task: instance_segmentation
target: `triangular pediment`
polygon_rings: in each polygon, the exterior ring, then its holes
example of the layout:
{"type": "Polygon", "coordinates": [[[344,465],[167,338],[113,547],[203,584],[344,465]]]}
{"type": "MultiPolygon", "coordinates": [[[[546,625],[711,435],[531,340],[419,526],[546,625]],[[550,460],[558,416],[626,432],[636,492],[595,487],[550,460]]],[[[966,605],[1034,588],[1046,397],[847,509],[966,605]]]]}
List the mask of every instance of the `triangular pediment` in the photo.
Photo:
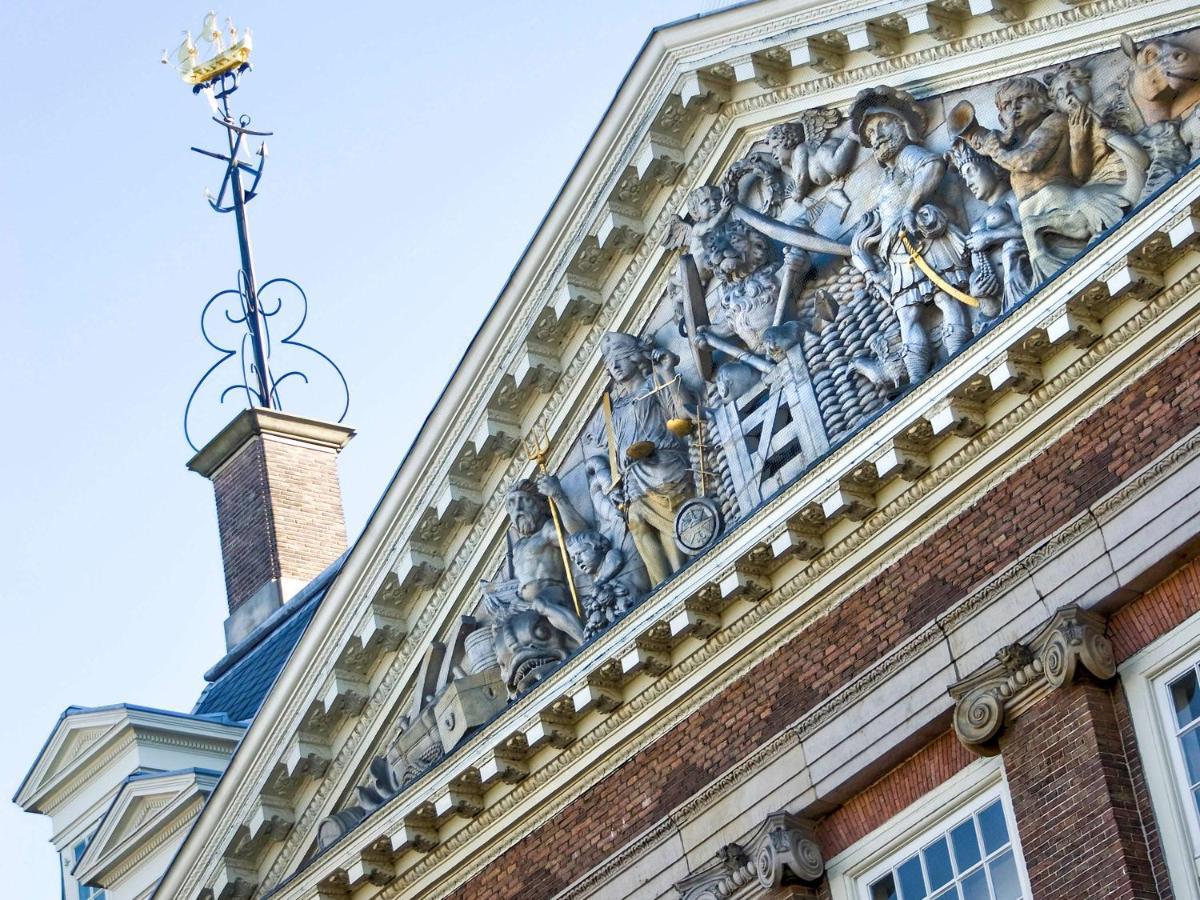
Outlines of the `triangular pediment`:
{"type": "Polygon", "coordinates": [[[221,775],[216,771],[189,769],[185,770],[131,776],[121,787],[101,819],[84,855],[77,864],[73,874],[82,883],[95,883],[108,887],[114,874],[123,872],[122,863],[137,855],[140,849],[156,840],[165,829],[165,822],[181,815],[197,815],[204,797],[210,793],[221,775]]]}
{"type": "Polygon", "coordinates": [[[104,735],[109,729],[104,726],[89,728],[81,728],[70,733],[61,750],[51,764],[51,770],[58,770],[68,765],[76,759],[104,735]]]}
{"type": "Polygon", "coordinates": [[[13,801],[28,811],[46,812],[45,807],[65,802],[103,772],[113,787],[129,773],[129,768],[108,770],[115,764],[132,753],[133,768],[144,766],[164,767],[163,760],[171,760],[177,766],[195,758],[221,766],[242,734],[242,726],[219,718],[186,715],[125,704],[93,708],[70,707],[63,713],[15,795],[13,801]],[[155,755],[146,756],[150,748],[155,748],[155,755]]]}
{"type": "MultiPolygon", "coordinates": [[[[598,768],[620,763],[691,703],[686,679],[724,678],[775,632],[755,605],[788,584],[797,605],[818,603],[801,572],[865,572],[906,529],[888,531],[881,510],[923,477],[951,478],[946,459],[1082,354],[1155,292],[1200,225],[1183,213],[1200,193],[1200,133],[1187,161],[1154,182],[1132,139],[1108,141],[1056,210],[1064,215],[1093,200],[1082,219],[1023,230],[1019,211],[1037,190],[987,162],[999,141],[998,79],[1018,79],[1047,103],[1054,78],[1090,82],[1094,105],[1117,117],[1154,114],[1128,95],[1131,66],[1116,5],[995,2],[921,9],[863,4],[749,4],[654,34],[378,507],[276,683],[166,883],[187,896],[218,883],[273,887],[294,876],[312,890],[385,883],[419,867],[414,886],[454,868],[437,850],[445,834],[484,857],[547,815],[598,768]],[[517,491],[554,499],[527,533],[508,495],[543,464],[560,480],[517,491]],[[897,180],[910,187],[927,175],[931,184],[914,206],[898,211],[897,180]],[[980,169],[1024,196],[977,182],[980,169]],[[872,145],[902,143],[896,157],[872,145]]],[[[1139,39],[1169,34],[1199,56],[1200,13],[1174,19],[1156,6],[1139,39]]]]}
{"type": "Polygon", "coordinates": [[[58,785],[67,780],[104,746],[107,741],[115,737],[123,722],[123,712],[117,708],[94,711],[71,708],[63,714],[14,798],[15,802],[27,809],[36,809],[36,804],[58,785]]]}

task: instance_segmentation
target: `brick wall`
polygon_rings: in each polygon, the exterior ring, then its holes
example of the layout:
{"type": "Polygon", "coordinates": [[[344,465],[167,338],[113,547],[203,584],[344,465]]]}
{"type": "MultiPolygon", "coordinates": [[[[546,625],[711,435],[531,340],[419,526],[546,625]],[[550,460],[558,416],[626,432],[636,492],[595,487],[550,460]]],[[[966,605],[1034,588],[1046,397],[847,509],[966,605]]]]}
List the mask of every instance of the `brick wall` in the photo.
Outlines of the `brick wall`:
{"type": "MultiPolygon", "coordinates": [[[[452,895],[460,898],[549,897],[605,859],[932,619],[1083,511],[1200,424],[1200,379],[1194,378],[1200,343],[1193,339],[933,536],[647,749],[638,754],[563,810],[550,824],[530,834],[452,895]]],[[[833,843],[845,843],[870,822],[861,818],[857,829],[842,824],[833,843]]]]}
{"type": "Polygon", "coordinates": [[[947,731],[830,814],[820,823],[818,837],[824,858],[829,859],[880,826],[957,773],[977,757],[963,746],[951,732],[947,731]]]}
{"type": "Polygon", "coordinates": [[[1002,731],[999,742],[1032,893],[1040,900],[1077,900],[1082,897],[1121,900],[1158,897],[1137,803],[1109,688],[1087,681],[1054,691],[1002,731]]]}
{"type": "Polygon", "coordinates": [[[212,477],[215,494],[229,608],[231,613],[271,580],[288,579],[304,584],[319,574],[345,550],[347,541],[336,464],[337,452],[325,447],[304,445],[267,434],[255,434],[212,477]]]}

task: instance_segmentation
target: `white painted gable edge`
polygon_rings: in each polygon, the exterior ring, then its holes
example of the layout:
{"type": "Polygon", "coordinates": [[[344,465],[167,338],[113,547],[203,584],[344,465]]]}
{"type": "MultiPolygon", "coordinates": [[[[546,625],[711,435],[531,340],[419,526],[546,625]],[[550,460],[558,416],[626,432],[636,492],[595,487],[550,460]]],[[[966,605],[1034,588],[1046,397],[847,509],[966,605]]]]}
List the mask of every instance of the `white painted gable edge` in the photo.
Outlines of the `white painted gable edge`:
{"type": "Polygon", "coordinates": [[[101,819],[100,823],[83,856],[76,865],[72,874],[82,883],[89,883],[101,877],[136,851],[158,833],[163,823],[174,817],[197,796],[210,794],[220,777],[218,771],[192,768],[175,771],[131,776],[124,782],[101,819]],[[153,797],[169,799],[130,829],[128,815],[140,801],[146,802],[153,797]]]}
{"type": "Polygon", "coordinates": [[[45,812],[39,806],[93,762],[129,729],[199,733],[231,747],[238,741],[243,730],[242,726],[191,715],[125,704],[93,708],[69,707],[62,713],[38,755],[12,798],[14,802],[28,812],[45,812]],[[64,759],[64,751],[78,733],[102,729],[93,741],[68,759],[64,759]]]}
{"type": "MultiPolygon", "coordinates": [[[[642,92],[661,68],[682,61],[686,47],[728,31],[725,17],[737,13],[743,28],[773,20],[786,10],[795,11],[798,5],[788,0],[752,0],[744,4],[653,30],[636,57],[609,106],[480,327],[355,542],[316,613],[263,702],[226,772],[159,885],[169,897],[192,867],[203,864],[202,848],[229,811],[230,794],[245,776],[254,759],[270,742],[279,747],[292,736],[274,727],[301,675],[312,663],[330,634],[343,635],[353,621],[346,608],[353,597],[368,598],[365,582],[394,541],[394,525],[405,518],[405,500],[410,500],[467,398],[491,361],[492,349],[522,323],[515,316],[520,298],[532,288],[542,261],[552,257],[554,241],[569,232],[567,226],[592,188],[590,174],[600,167],[605,158],[621,152],[630,115],[644,100],[642,92]]],[[[811,2],[799,6],[820,9],[822,4],[811,2]]]]}

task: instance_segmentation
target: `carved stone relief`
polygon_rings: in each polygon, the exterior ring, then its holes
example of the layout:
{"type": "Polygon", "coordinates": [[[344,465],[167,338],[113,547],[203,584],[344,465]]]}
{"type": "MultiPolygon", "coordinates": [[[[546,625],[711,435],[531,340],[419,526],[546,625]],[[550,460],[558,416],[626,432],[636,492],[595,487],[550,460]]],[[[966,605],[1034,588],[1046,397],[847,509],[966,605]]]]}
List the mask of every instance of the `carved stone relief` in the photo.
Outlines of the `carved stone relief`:
{"type": "Polygon", "coordinates": [[[975,673],[951,686],[948,691],[956,701],[953,723],[956,734],[964,745],[982,755],[994,755],[999,752],[996,741],[1007,720],[1045,695],[1048,691],[1070,684],[1080,672],[1086,671],[1100,680],[1109,680],[1116,675],[1116,663],[1110,641],[1104,634],[1105,618],[1069,604],[1061,608],[1028,644],[1016,643],[998,650],[994,661],[975,673]]]}
{"type": "Polygon", "coordinates": [[[818,882],[824,872],[824,863],[809,822],[782,811],[770,814],[744,843],[732,843],[721,847],[710,862],[674,885],[683,900],[726,900],[730,898],[750,898],[764,896],[772,889],[787,884],[818,882]]]}
{"type": "MultiPolygon", "coordinates": [[[[607,629],[692,559],[715,545],[725,530],[789,483],[902,392],[946,362],[1200,155],[1200,35],[1123,43],[1105,54],[941,97],[921,98],[893,86],[866,87],[846,109],[811,108],[769,128],[745,155],[692,191],[663,243],[670,277],[641,334],[607,333],[599,342],[607,382],[580,437],[560,455],[556,469],[508,488],[504,563],[480,588],[478,604],[429,654],[408,708],[350,804],[321,827],[326,845],[448,752],[518,695],[529,690],[586,642],[607,629]]],[[[1004,676],[1010,688],[964,686],[955,725],[970,745],[985,748],[1003,722],[1005,692],[1020,695],[1025,681],[1054,678],[1049,643],[1004,676]]],[[[1088,652],[1068,650],[1065,665],[1103,666],[1088,652]]]]}

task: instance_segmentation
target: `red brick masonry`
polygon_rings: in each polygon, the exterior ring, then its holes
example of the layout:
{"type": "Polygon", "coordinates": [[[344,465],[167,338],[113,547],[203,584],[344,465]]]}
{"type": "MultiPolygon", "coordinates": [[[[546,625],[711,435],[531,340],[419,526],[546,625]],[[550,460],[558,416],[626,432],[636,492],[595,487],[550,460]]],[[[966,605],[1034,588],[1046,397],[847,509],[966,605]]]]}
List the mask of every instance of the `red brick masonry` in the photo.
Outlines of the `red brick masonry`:
{"type": "MultiPolygon", "coordinates": [[[[548,898],[604,860],[964,596],[1083,511],[1200,424],[1200,379],[1195,378],[1200,348],[1194,339],[1136,382],[916,549],[671,731],[563,810],[552,823],[530,834],[453,894],[459,898],[548,898]]],[[[830,851],[844,846],[889,817],[970,759],[943,736],[865,791],[880,807],[868,812],[869,800],[852,799],[825,820],[821,838],[830,851]]],[[[1123,654],[1144,643],[1147,635],[1196,608],[1191,582],[1174,584],[1183,571],[1137,604],[1144,610],[1118,613],[1112,624],[1115,631],[1137,631],[1139,637],[1114,637],[1123,654]]],[[[1112,730],[1119,717],[1086,688],[1077,700],[1072,688],[1046,706],[1047,714],[1066,702],[1066,713],[1090,720],[1097,744],[1113,757],[1121,743],[1112,730]]],[[[1134,781],[1127,766],[1124,786],[1110,758],[1098,758],[1095,776],[1111,796],[1121,795],[1121,816],[1135,815],[1123,792],[1134,781]]],[[[1069,894],[1074,897],[1146,896],[1147,880],[1141,872],[1127,876],[1123,893],[1069,894]]],[[[1026,848],[1028,868],[1042,872],[1041,843],[1031,838],[1026,848]]],[[[1065,870],[1079,873],[1087,861],[1064,859],[1048,839],[1045,847],[1065,870]]],[[[1105,845],[1141,865],[1145,848],[1105,845]]],[[[1040,815],[1032,795],[1022,809],[1040,815]]],[[[1022,771],[1035,778],[1030,760],[1022,771]]],[[[1019,821],[1023,842],[1027,825],[1019,821]]]]}

